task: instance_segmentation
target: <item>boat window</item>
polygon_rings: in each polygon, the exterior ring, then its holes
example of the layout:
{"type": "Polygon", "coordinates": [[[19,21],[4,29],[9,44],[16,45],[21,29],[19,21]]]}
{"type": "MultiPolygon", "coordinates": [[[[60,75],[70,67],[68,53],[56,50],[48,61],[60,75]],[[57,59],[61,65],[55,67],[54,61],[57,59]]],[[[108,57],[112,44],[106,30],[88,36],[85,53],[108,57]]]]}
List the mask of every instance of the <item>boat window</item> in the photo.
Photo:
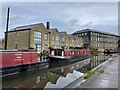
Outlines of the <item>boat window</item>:
{"type": "Polygon", "coordinates": [[[78,51],[79,53],[80,55],[80,51],[78,51]]]}
{"type": "Polygon", "coordinates": [[[59,50],[58,52],[58,56],[62,56],[62,51],[59,50]]]}
{"type": "Polygon", "coordinates": [[[78,51],[75,51],[76,54],[78,54],[78,51]]]}
{"type": "Polygon", "coordinates": [[[83,51],[80,51],[81,54],[83,54],[83,51]]]}
{"type": "Polygon", "coordinates": [[[83,51],[83,54],[85,54],[85,51],[83,51]]]}
{"type": "Polygon", "coordinates": [[[57,55],[57,51],[55,51],[55,55],[57,55]]]}
{"type": "Polygon", "coordinates": [[[64,52],[67,56],[69,53],[69,51],[65,50],[64,52]]]}
{"type": "Polygon", "coordinates": [[[54,51],[53,52],[52,50],[51,55],[54,55],[54,51]]]}
{"type": "Polygon", "coordinates": [[[86,51],[84,51],[84,54],[86,54],[86,51]]]}
{"type": "Polygon", "coordinates": [[[74,55],[74,51],[72,51],[73,56],[74,55]]]}

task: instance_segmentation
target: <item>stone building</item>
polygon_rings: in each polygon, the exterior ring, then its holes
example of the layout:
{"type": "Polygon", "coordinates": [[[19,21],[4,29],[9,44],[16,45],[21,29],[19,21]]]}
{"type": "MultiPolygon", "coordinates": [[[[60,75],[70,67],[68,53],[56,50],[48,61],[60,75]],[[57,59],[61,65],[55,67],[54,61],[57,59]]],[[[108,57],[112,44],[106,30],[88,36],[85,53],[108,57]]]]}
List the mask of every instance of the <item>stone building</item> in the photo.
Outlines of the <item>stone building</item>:
{"type": "Polygon", "coordinates": [[[31,49],[36,50],[39,52],[37,53],[43,52],[45,50],[49,50],[49,48],[61,49],[62,48],[70,48],[81,47],[83,46],[83,42],[82,37],[74,36],[71,34],[68,35],[66,32],[59,32],[57,28],[50,28],[50,24],[48,21],[46,27],[45,27],[43,23],[32,24],[30,25],[20,26],[12,29],[8,31],[7,48],[9,50],[15,50],[13,49],[22,50],[27,50],[31,49]]]}
{"type": "Polygon", "coordinates": [[[5,41],[3,37],[1,40],[0,38],[0,50],[4,50],[4,41],[5,41]]]}
{"type": "Polygon", "coordinates": [[[104,51],[106,49],[110,49],[108,50],[113,49],[117,49],[118,45],[118,38],[119,36],[114,34],[103,32],[97,31],[90,29],[86,29],[84,30],[80,30],[73,33],[74,36],[77,36],[82,37],[84,45],[84,48],[88,48],[93,49],[100,51],[104,51]]]}
{"type": "Polygon", "coordinates": [[[69,40],[68,45],[69,43],[68,48],[77,48],[75,47],[79,48],[83,47],[83,41],[81,37],[79,37],[76,35],[69,34],[69,36],[68,34],[69,40]]]}
{"type": "Polygon", "coordinates": [[[61,47],[62,48],[69,48],[69,40],[68,36],[66,32],[60,32],[61,38],[60,37],[61,41],[60,39],[61,43],[60,41],[61,47]]]}
{"type": "Polygon", "coordinates": [[[74,44],[75,40],[74,42],[74,36],[72,34],[68,34],[69,42],[68,41],[69,45],[68,47],[70,48],[74,48],[75,46],[75,42],[74,44]]]}
{"type": "Polygon", "coordinates": [[[44,23],[37,23],[39,24],[34,24],[30,25],[22,26],[11,29],[8,33],[7,48],[9,50],[11,49],[12,50],[16,49],[21,50],[26,50],[33,49],[38,51],[39,52],[44,51],[42,50],[48,49],[49,45],[49,32],[43,24],[44,23]]]}
{"type": "Polygon", "coordinates": [[[119,38],[118,41],[118,47],[120,50],[120,37],[117,38],[119,38]]]}
{"type": "Polygon", "coordinates": [[[50,38],[49,41],[49,45],[53,48],[55,48],[60,49],[61,47],[60,43],[60,39],[61,37],[59,32],[57,28],[52,28],[50,29],[49,30],[49,34],[50,38]]]}
{"type": "Polygon", "coordinates": [[[77,48],[83,47],[83,41],[81,37],[75,36],[74,37],[74,43],[75,43],[74,47],[79,47],[77,48]]]}

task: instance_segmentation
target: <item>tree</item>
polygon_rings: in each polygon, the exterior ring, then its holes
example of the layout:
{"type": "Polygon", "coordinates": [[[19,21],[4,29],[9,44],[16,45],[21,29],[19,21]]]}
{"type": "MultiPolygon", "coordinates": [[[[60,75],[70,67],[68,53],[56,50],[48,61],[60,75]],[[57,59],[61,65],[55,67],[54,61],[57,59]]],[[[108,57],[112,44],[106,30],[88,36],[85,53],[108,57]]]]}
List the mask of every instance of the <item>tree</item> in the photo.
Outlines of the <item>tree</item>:
{"type": "Polygon", "coordinates": [[[49,48],[50,50],[53,49],[51,46],[49,48]]]}

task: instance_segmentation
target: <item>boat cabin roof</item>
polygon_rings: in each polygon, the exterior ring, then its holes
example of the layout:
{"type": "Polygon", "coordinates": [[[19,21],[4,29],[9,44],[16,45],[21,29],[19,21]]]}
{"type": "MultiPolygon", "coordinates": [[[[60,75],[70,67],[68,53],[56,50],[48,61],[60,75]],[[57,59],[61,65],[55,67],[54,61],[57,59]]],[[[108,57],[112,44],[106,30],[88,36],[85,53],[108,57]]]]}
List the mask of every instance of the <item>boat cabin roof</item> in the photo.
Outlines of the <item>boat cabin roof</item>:
{"type": "Polygon", "coordinates": [[[0,52],[29,52],[34,50],[0,50],[0,52]]]}
{"type": "Polygon", "coordinates": [[[81,49],[50,49],[53,50],[83,50],[81,49]]]}

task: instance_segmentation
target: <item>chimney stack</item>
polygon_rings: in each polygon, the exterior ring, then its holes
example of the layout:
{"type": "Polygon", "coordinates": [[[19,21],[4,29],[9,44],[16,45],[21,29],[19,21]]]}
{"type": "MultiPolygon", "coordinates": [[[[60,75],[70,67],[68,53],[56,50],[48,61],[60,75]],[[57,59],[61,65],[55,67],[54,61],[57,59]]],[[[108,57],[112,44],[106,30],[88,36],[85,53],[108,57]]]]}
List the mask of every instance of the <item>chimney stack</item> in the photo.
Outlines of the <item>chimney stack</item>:
{"type": "Polygon", "coordinates": [[[47,22],[47,27],[46,25],[47,29],[50,29],[50,22],[47,22]]]}

